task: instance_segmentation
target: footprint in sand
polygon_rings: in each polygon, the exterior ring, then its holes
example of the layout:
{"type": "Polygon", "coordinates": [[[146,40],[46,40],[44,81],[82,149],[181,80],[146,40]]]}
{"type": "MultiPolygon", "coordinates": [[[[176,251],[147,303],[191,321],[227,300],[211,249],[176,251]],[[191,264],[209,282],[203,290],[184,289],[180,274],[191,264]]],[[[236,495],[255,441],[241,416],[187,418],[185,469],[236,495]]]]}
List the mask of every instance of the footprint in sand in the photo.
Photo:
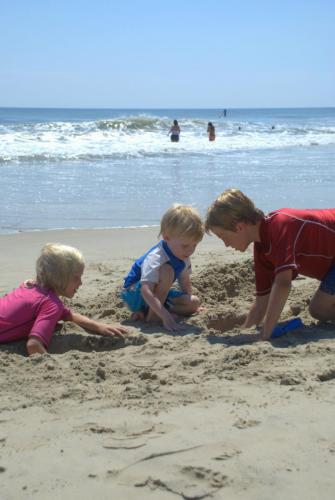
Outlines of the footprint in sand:
{"type": "Polygon", "coordinates": [[[227,482],[227,476],[222,474],[221,473],[208,468],[191,466],[186,466],[181,469],[181,472],[189,477],[194,480],[202,481],[206,482],[210,486],[216,488],[220,488],[224,486],[227,482]]]}
{"type": "Polygon", "coordinates": [[[240,452],[242,451],[235,449],[231,449],[225,451],[221,454],[215,457],[213,457],[214,460],[223,461],[227,460],[236,456],[242,453],[240,452]]]}
{"type": "Polygon", "coordinates": [[[228,477],[216,471],[203,467],[185,466],[180,469],[183,478],[176,477],[174,480],[168,481],[164,481],[159,478],[148,477],[143,481],[134,484],[135,487],[149,487],[151,491],[158,489],[172,493],[184,499],[198,499],[210,497],[217,491],[228,484],[228,477]]]}
{"type": "Polygon", "coordinates": [[[105,426],[94,424],[90,424],[89,429],[92,432],[97,434],[114,433],[115,433],[115,430],[113,428],[105,426]]]}
{"type": "Polygon", "coordinates": [[[234,426],[235,427],[239,429],[244,429],[256,426],[260,424],[261,422],[257,420],[247,420],[240,418],[233,424],[234,426]]]}

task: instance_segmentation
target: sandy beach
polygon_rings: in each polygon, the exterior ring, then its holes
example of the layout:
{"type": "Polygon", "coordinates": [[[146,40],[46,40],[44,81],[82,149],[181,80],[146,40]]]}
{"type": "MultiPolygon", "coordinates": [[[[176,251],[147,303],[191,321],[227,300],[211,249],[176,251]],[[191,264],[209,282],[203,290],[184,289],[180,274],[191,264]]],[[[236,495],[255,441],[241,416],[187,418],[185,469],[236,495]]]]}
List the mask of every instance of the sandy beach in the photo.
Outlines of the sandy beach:
{"type": "Polygon", "coordinates": [[[76,311],[106,321],[120,321],[130,328],[125,342],[92,335],[69,323],[54,335],[49,355],[27,357],[24,342],[0,345],[0,379],[1,387],[0,418],[0,500],[91,499],[228,499],[232,500],[333,499],[335,490],[335,366],[335,327],[331,324],[318,324],[308,314],[308,302],[318,283],[305,278],[295,280],[282,320],[298,315],[306,327],[271,342],[258,342],[255,330],[240,330],[244,315],[254,298],[254,289],[251,251],[243,255],[225,248],[217,238],[206,236],[192,259],[194,291],[203,299],[204,311],[183,321],[185,330],[179,334],[169,334],[160,326],[129,322],[129,313],[118,297],[118,287],[133,261],[157,241],[158,228],[34,232],[0,236],[1,296],[26,279],[33,277],[35,260],[45,242],[62,242],[81,248],[87,261],[83,286],[69,304],[76,311]]]}

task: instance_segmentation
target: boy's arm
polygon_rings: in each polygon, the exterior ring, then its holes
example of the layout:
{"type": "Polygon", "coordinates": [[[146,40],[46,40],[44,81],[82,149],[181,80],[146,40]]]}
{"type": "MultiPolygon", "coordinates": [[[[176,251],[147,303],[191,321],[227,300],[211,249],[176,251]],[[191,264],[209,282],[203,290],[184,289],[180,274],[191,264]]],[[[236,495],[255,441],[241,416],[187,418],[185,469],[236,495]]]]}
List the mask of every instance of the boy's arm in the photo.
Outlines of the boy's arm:
{"type": "Polygon", "coordinates": [[[148,282],[142,282],[141,290],[143,297],[145,301],[149,307],[155,314],[161,318],[164,326],[168,331],[176,331],[180,330],[180,326],[176,323],[172,316],[169,312],[160,301],[153,293],[152,289],[155,284],[148,282]]]}
{"type": "Polygon", "coordinates": [[[115,324],[113,325],[96,321],[78,313],[71,312],[71,316],[68,320],[73,322],[85,329],[90,330],[100,335],[107,336],[112,336],[116,335],[124,339],[124,334],[127,334],[127,329],[119,324],[115,324]]]}
{"type": "Polygon", "coordinates": [[[274,327],[275,327],[279,319],[281,313],[284,307],[290,292],[292,279],[292,269],[289,269],[276,275],[269,297],[264,324],[262,330],[261,337],[264,341],[270,338],[274,327]]]}
{"type": "Polygon", "coordinates": [[[270,294],[266,294],[268,295],[256,296],[255,302],[252,306],[243,325],[244,328],[249,328],[255,325],[259,325],[262,321],[265,315],[267,308],[270,294]]]}

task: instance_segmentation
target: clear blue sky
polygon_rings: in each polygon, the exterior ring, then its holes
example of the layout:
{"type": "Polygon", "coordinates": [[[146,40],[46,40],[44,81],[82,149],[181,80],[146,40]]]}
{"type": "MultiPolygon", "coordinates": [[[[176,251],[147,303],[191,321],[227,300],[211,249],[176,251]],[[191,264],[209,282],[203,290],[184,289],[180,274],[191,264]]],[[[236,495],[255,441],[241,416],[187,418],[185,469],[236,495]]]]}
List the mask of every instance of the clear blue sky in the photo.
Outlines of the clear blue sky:
{"type": "Polygon", "coordinates": [[[206,0],[88,0],[1,0],[0,9],[0,106],[74,107],[266,107],[335,106],[335,0],[266,0],[206,0]]]}

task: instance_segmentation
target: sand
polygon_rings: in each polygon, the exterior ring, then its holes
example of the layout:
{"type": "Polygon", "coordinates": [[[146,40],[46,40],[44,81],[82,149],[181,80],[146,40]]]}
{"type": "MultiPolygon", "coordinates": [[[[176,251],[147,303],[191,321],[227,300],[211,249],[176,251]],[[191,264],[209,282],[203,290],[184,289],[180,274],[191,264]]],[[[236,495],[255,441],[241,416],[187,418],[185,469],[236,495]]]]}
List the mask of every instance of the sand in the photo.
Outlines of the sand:
{"type": "Polygon", "coordinates": [[[169,334],[162,327],[130,322],[128,313],[118,297],[118,288],[133,260],[156,242],[157,229],[65,231],[26,233],[0,236],[1,294],[6,293],[23,280],[33,276],[35,260],[41,246],[48,241],[57,241],[75,245],[84,252],[87,262],[83,287],[69,304],[77,311],[105,321],[121,321],[130,328],[125,342],[92,335],[69,323],[55,334],[48,355],[27,357],[24,342],[0,346],[0,379],[1,387],[0,418],[0,500],[35,499],[203,499],[333,499],[335,492],[335,366],[335,329],[333,324],[318,324],[308,315],[308,302],[318,283],[305,279],[297,279],[281,319],[299,315],[306,327],[272,342],[257,342],[257,332],[241,330],[244,315],[252,302],[254,289],[251,253],[243,255],[225,249],[219,240],[206,236],[193,257],[193,284],[205,307],[204,311],[184,321],[184,330],[179,334],[169,334]]]}

